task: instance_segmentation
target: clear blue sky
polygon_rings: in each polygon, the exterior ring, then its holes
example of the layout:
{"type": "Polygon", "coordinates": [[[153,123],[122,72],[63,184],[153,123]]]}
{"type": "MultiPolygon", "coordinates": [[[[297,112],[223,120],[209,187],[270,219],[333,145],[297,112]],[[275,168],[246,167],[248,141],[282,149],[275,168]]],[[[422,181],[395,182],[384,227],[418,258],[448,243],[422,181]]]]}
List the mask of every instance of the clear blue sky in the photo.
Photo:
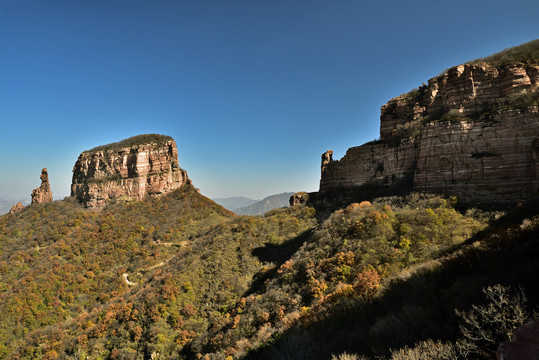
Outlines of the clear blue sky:
{"type": "Polygon", "coordinates": [[[26,198],[39,183],[40,168],[47,166],[55,199],[68,195],[73,165],[81,151],[142,133],[159,133],[175,137],[179,148],[180,163],[203,194],[211,197],[244,196],[259,198],[286,191],[318,190],[320,157],[326,149],[335,149],[335,159],[343,156],[347,148],[378,138],[380,106],[390,99],[412,89],[448,67],[538,38],[539,1],[468,1],[250,0],[16,0],[0,0],[0,152],[0,194],[26,198]]]}

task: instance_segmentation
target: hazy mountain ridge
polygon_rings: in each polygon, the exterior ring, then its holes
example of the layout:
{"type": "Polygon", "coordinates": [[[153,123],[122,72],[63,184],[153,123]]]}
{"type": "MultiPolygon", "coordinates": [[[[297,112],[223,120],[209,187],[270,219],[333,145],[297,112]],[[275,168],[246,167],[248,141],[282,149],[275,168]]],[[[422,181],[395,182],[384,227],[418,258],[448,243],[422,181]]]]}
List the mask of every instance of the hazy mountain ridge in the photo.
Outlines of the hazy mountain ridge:
{"type": "Polygon", "coordinates": [[[245,207],[237,208],[234,212],[240,215],[263,215],[267,212],[271,210],[283,207],[288,207],[290,197],[293,193],[286,192],[284,193],[269,196],[257,202],[245,207]]]}
{"type": "Polygon", "coordinates": [[[240,196],[237,197],[217,198],[212,198],[212,200],[229,210],[235,212],[235,210],[244,207],[251,205],[261,200],[258,200],[240,196]]]}

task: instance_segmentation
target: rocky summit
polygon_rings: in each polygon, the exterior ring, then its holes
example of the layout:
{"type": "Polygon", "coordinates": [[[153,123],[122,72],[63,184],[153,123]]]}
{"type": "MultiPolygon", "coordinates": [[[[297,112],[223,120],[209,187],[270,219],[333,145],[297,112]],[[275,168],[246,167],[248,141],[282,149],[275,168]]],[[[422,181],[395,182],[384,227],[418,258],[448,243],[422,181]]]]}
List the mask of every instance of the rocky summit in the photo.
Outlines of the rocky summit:
{"type": "MultiPolygon", "coordinates": [[[[357,147],[350,148],[342,159],[333,161],[331,150],[323,154],[320,193],[357,189],[363,186],[402,187],[416,191],[447,194],[457,196],[462,203],[511,204],[539,195],[539,113],[538,101],[539,73],[539,59],[529,57],[523,61],[498,62],[494,57],[453,67],[414,90],[391,100],[381,108],[380,139],[357,147]]],[[[539,46],[539,41],[525,46],[539,46]]]]}
{"type": "Polygon", "coordinates": [[[174,140],[168,136],[149,134],[129,138],[119,142],[97,147],[80,154],[73,168],[73,176],[70,195],[76,197],[86,208],[99,209],[105,206],[108,201],[113,200],[123,201],[140,200],[148,196],[158,196],[171,192],[190,181],[185,170],[179,167],[177,146],[174,140]]]}

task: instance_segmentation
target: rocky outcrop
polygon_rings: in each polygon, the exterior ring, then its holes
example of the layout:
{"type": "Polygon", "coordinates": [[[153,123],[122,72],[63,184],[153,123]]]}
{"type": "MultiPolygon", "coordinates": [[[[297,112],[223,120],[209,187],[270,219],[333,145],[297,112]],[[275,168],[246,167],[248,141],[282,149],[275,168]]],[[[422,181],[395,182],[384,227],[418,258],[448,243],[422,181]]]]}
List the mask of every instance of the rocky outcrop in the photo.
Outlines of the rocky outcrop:
{"type": "Polygon", "coordinates": [[[190,182],[186,172],[179,167],[177,147],[175,142],[171,137],[152,134],[137,136],[115,143],[95,148],[81,153],[73,169],[73,178],[71,188],[71,195],[75,197],[87,208],[100,209],[110,200],[126,201],[131,200],[141,200],[148,196],[159,196],[170,192],[178,188],[182,185],[190,182]]]}
{"type": "Polygon", "coordinates": [[[434,78],[418,89],[393,99],[381,108],[380,140],[349,149],[341,160],[332,160],[332,152],[327,152],[322,156],[320,194],[357,188],[367,185],[393,186],[402,181],[410,190],[456,195],[462,203],[512,204],[539,195],[539,91],[539,65],[516,63],[496,67],[487,63],[458,65],[434,78]]]}
{"type": "Polygon", "coordinates": [[[41,182],[41,186],[33,190],[31,194],[31,203],[42,203],[51,202],[53,199],[52,193],[48,177],[48,173],[46,168],[43,168],[40,176],[41,182]]]}
{"type": "Polygon", "coordinates": [[[496,356],[497,360],[524,360],[539,359],[539,321],[531,322],[522,326],[513,333],[511,340],[511,342],[502,343],[498,348],[496,356]]]}
{"type": "Polygon", "coordinates": [[[539,108],[535,106],[524,111],[514,110],[504,110],[494,115],[490,121],[459,121],[442,124],[430,125],[423,131],[418,149],[414,180],[414,188],[419,191],[456,195],[462,203],[514,203],[526,200],[539,194],[539,108]]]}
{"type": "Polygon", "coordinates": [[[456,66],[439,76],[429,80],[427,85],[423,85],[416,90],[402,95],[391,100],[381,108],[381,118],[380,133],[381,139],[385,139],[393,135],[408,124],[418,120],[428,121],[438,120],[442,115],[459,116],[472,116],[484,113],[488,114],[489,110],[503,104],[505,100],[534,93],[539,85],[539,65],[511,64],[498,68],[486,63],[472,65],[468,64],[456,66]]]}
{"type": "Polygon", "coordinates": [[[12,214],[16,213],[20,211],[24,208],[24,205],[20,202],[18,202],[18,203],[12,206],[9,213],[12,214]]]}
{"type": "Polygon", "coordinates": [[[289,199],[289,205],[292,206],[296,206],[303,205],[307,204],[310,195],[305,192],[297,192],[299,193],[294,193],[289,199]]]}
{"type": "Polygon", "coordinates": [[[342,159],[337,161],[333,160],[327,163],[322,162],[322,173],[320,185],[321,191],[336,188],[348,188],[360,186],[368,183],[380,185],[389,185],[413,175],[416,160],[417,144],[413,139],[408,139],[395,146],[382,142],[377,142],[366,144],[362,146],[350,148],[342,159]]]}

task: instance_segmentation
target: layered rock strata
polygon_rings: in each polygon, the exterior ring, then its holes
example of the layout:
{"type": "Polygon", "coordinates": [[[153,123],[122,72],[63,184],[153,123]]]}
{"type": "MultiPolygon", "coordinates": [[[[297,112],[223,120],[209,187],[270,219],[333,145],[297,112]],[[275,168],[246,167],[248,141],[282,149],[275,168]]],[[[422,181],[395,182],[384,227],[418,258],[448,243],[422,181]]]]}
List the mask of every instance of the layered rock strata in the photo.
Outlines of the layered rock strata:
{"type": "Polygon", "coordinates": [[[476,122],[462,121],[428,126],[423,132],[416,155],[417,163],[415,168],[414,187],[418,191],[450,194],[455,195],[464,203],[512,203],[526,200],[539,194],[539,112],[536,106],[524,111],[512,110],[504,110],[492,117],[492,122],[482,121],[476,122]]]}
{"type": "Polygon", "coordinates": [[[48,177],[48,173],[47,168],[43,168],[41,173],[40,180],[41,178],[41,183],[40,187],[33,190],[31,194],[31,203],[42,203],[51,202],[53,199],[52,193],[48,177]]]}
{"type": "Polygon", "coordinates": [[[474,65],[460,65],[433,79],[418,89],[391,100],[381,108],[380,140],[349,149],[342,159],[334,160],[326,152],[323,156],[320,192],[357,188],[367,184],[390,185],[406,180],[412,190],[456,195],[463,203],[509,204],[528,199],[539,194],[539,117],[538,101],[539,65],[512,64],[497,68],[486,63],[474,65]]]}
{"type": "Polygon", "coordinates": [[[120,142],[99,147],[81,153],[73,169],[73,178],[71,188],[71,195],[75,197],[86,207],[96,209],[102,208],[109,200],[141,200],[148,196],[159,196],[170,192],[185,184],[190,182],[186,172],[179,167],[177,146],[174,140],[168,136],[156,135],[142,135],[127,139],[120,142]]]}
{"type": "Polygon", "coordinates": [[[407,124],[418,120],[431,119],[439,119],[442,115],[459,116],[468,116],[486,112],[507,100],[535,92],[539,85],[539,65],[511,64],[498,68],[486,63],[481,63],[474,65],[466,64],[451,68],[441,75],[429,80],[427,85],[423,85],[416,90],[392,99],[381,108],[380,137],[385,140],[407,124]]]}

